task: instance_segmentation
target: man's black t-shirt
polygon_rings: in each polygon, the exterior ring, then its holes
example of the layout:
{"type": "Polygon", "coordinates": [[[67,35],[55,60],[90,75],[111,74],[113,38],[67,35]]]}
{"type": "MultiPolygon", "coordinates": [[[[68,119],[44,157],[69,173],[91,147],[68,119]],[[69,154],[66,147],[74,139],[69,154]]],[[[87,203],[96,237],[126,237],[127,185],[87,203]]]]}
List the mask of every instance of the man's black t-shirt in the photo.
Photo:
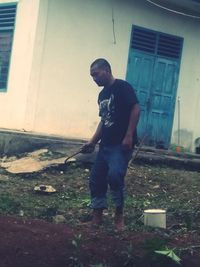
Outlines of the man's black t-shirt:
{"type": "MultiPolygon", "coordinates": [[[[130,114],[132,108],[138,101],[135,93],[131,85],[127,82],[123,80],[116,79],[113,84],[109,87],[104,87],[100,93],[98,98],[99,110],[99,115],[103,123],[101,142],[101,144],[108,145],[112,145],[121,144],[124,137],[126,133],[128,126],[130,114]]],[[[133,137],[133,147],[137,142],[137,135],[136,130],[133,137]]]]}

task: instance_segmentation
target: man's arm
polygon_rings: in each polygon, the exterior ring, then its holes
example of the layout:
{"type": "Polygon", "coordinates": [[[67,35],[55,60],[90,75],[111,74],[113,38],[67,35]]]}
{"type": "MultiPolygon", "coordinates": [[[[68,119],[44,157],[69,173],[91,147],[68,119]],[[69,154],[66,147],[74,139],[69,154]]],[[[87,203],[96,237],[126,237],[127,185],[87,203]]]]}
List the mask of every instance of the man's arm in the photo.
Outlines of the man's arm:
{"type": "Polygon", "coordinates": [[[128,150],[132,148],[133,136],[134,133],[136,129],[137,124],[139,119],[140,113],[140,108],[139,104],[136,104],[132,107],[129,119],[129,123],[128,126],[127,131],[124,138],[122,142],[122,145],[125,150],[128,150]]]}
{"type": "Polygon", "coordinates": [[[95,147],[95,146],[100,139],[101,139],[102,130],[102,126],[103,124],[101,120],[98,125],[94,134],[90,140],[84,145],[83,146],[81,150],[82,153],[92,153],[94,151],[95,147]]]}

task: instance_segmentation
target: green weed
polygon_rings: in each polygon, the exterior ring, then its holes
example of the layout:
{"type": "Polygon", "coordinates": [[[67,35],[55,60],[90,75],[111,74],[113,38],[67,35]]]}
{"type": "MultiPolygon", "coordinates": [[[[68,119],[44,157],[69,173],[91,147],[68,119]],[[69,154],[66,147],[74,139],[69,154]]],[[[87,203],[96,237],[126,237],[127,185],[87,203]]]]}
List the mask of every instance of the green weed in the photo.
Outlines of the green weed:
{"type": "Polygon", "coordinates": [[[15,214],[17,213],[18,215],[21,206],[19,201],[18,201],[14,198],[9,195],[9,194],[5,194],[0,196],[0,213],[9,214],[15,214]]]}

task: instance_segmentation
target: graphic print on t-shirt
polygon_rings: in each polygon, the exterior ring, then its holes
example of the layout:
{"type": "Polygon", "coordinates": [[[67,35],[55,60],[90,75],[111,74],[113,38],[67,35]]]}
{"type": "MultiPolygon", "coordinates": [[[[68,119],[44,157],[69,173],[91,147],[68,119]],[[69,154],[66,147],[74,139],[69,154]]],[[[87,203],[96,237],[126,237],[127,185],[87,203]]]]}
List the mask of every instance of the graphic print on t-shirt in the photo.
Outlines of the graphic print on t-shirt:
{"type": "Polygon", "coordinates": [[[101,116],[103,123],[104,121],[104,126],[108,128],[109,127],[111,127],[114,123],[114,117],[113,119],[114,111],[114,96],[115,95],[111,94],[110,98],[104,100],[99,103],[99,115],[101,116]]]}

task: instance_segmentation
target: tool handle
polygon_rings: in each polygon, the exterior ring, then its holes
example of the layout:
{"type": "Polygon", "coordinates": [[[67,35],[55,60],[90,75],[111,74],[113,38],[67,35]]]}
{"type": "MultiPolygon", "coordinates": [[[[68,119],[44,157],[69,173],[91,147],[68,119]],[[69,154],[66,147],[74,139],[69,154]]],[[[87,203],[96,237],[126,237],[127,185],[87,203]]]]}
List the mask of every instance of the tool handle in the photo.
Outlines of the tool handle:
{"type": "Polygon", "coordinates": [[[80,151],[82,150],[80,150],[76,152],[65,159],[64,164],[66,164],[69,159],[82,152],[80,151]]]}

